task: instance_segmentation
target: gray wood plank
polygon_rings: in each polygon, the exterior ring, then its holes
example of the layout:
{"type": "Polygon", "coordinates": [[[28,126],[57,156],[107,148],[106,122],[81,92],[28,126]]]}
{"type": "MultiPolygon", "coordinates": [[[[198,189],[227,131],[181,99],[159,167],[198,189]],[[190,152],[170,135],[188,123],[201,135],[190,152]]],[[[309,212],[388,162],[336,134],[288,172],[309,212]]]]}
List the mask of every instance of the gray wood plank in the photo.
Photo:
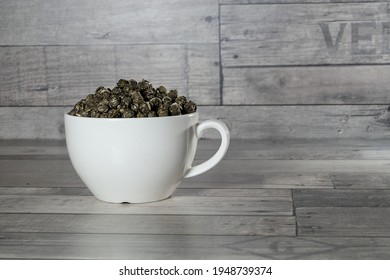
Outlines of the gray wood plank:
{"type": "MultiPolygon", "coordinates": [[[[223,197],[258,197],[267,198],[274,201],[284,201],[288,198],[291,198],[291,191],[286,188],[274,188],[270,189],[262,188],[257,188],[257,185],[233,184],[226,184],[216,183],[214,187],[212,183],[202,183],[193,184],[186,182],[179,186],[179,188],[174,192],[173,196],[192,196],[223,197]]],[[[75,187],[71,187],[64,185],[59,188],[54,185],[50,187],[34,186],[0,186],[0,195],[69,195],[73,196],[78,195],[89,196],[93,196],[86,186],[75,187]]]]}
{"type": "Polygon", "coordinates": [[[390,174],[375,174],[377,173],[369,174],[361,174],[359,173],[353,174],[337,173],[335,174],[331,174],[332,181],[336,189],[390,189],[390,174]]]}
{"type": "MultiPolygon", "coordinates": [[[[211,188],[236,189],[246,188],[249,189],[289,189],[287,190],[296,189],[331,189],[335,188],[331,185],[325,185],[296,183],[292,182],[292,183],[287,182],[283,184],[268,184],[248,179],[247,174],[236,174],[236,179],[229,182],[223,179],[218,179],[217,176],[209,176],[204,178],[184,180],[180,185],[179,188],[195,188],[204,189],[211,188]]],[[[218,176],[224,176],[227,174],[221,174],[218,176]]]]}
{"type": "Polygon", "coordinates": [[[186,51],[187,80],[188,84],[187,85],[188,97],[197,104],[202,105],[220,105],[220,71],[219,64],[220,66],[219,51],[219,44],[195,44],[193,45],[188,45],[186,51]]]}
{"type": "MultiPolygon", "coordinates": [[[[34,143],[36,141],[32,140],[29,143],[29,144],[21,146],[22,145],[16,145],[12,143],[0,145],[0,157],[11,156],[26,156],[24,157],[32,156],[30,157],[39,156],[55,157],[62,156],[67,156],[68,154],[67,149],[65,143],[61,144],[62,145],[51,146],[34,143]]],[[[5,141],[0,141],[1,143],[5,141]]]]}
{"type": "MultiPolygon", "coordinates": [[[[342,170],[346,173],[388,173],[388,167],[390,160],[367,160],[363,161],[355,160],[266,160],[222,160],[216,167],[196,178],[202,178],[207,180],[221,178],[215,182],[222,182],[226,176],[229,180],[234,179],[230,183],[242,182],[241,180],[246,176],[254,176],[268,174],[278,175],[283,174],[293,174],[297,176],[302,176],[302,174],[319,174],[336,173],[342,170]],[[235,175],[242,177],[234,180],[235,175]]],[[[9,172],[18,173],[39,173],[43,174],[52,173],[72,173],[74,170],[69,160],[0,160],[0,174],[9,172]]],[[[197,160],[194,164],[199,164],[197,160]]]]}
{"type": "Polygon", "coordinates": [[[188,96],[198,104],[215,105],[220,103],[219,82],[219,66],[214,64],[219,60],[218,44],[184,45],[121,45],[99,46],[61,46],[17,47],[0,47],[0,104],[15,106],[25,105],[44,106],[62,106],[66,105],[71,106],[88,94],[94,92],[97,87],[101,85],[112,88],[120,78],[140,80],[145,77],[156,86],[163,85],[170,89],[177,89],[180,95],[188,96]]]}
{"type": "Polygon", "coordinates": [[[31,146],[44,148],[46,147],[50,148],[51,147],[65,146],[66,142],[64,139],[60,140],[46,139],[9,139],[7,140],[3,139],[1,140],[0,141],[0,147],[2,150],[4,146],[5,147],[18,147],[22,149],[25,147],[26,148],[30,147],[31,146]]]}
{"type": "Polygon", "coordinates": [[[295,217],[291,216],[270,216],[266,217],[248,216],[219,216],[157,215],[103,215],[41,214],[0,214],[0,233],[15,232],[36,232],[59,233],[73,233],[94,234],[98,233],[113,234],[159,234],[163,235],[170,234],[191,236],[189,235],[246,235],[250,236],[261,235],[266,235],[295,236],[295,217]]]}
{"type": "Polygon", "coordinates": [[[32,173],[5,172],[1,173],[0,180],[0,186],[11,187],[51,187],[56,188],[60,187],[73,188],[85,187],[85,186],[75,172],[58,172],[48,173],[50,172],[32,173]]]}
{"type": "MultiPolygon", "coordinates": [[[[241,182],[227,182],[224,180],[219,180],[212,177],[205,179],[201,181],[197,180],[185,180],[179,185],[178,189],[205,189],[216,188],[226,190],[236,190],[240,193],[242,189],[263,189],[265,190],[270,189],[274,190],[297,189],[333,189],[333,185],[322,184],[307,184],[290,182],[275,184],[268,184],[260,182],[248,180],[243,173],[243,175],[236,175],[242,178],[241,182]],[[218,182],[220,181],[224,181],[226,182],[218,182]]],[[[40,185],[36,186],[13,186],[9,184],[5,186],[0,186],[0,194],[20,194],[45,195],[50,194],[57,195],[55,194],[64,195],[68,194],[71,195],[89,195],[90,193],[87,189],[87,187],[82,184],[78,187],[73,187],[65,185],[59,181],[51,185],[47,186],[40,185]]],[[[22,175],[25,173],[18,173],[14,175],[22,175]]],[[[41,176],[48,176],[48,174],[41,174],[41,176]]]]}
{"type": "Polygon", "coordinates": [[[388,78],[390,71],[390,66],[386,65],[376,65],[374,66],[336,66],[314,67],[284,67],[280,68],[276,67],[256,68],[225,68],[223,71],[224,80],[223,87],[223,101],[225,105],[235,105],[248,104],[252,105],[261,104],[357,104],[386,104],[390,103],[390,93],[389,95],[390,82],[388,78]]]}
{"type": "MultiPolygon", "coordinates": [[[[365,160],[390,159],[390,149],[388,149],[388,140],[383,141],[379,139],[336,139],[312,140],[310,139],[270,141],[266,140],[244,139],[233,139],[229,146],[229,150],[223,159],[236,159],[244,160],[251,159],[274,160],[278,159],[283,160],[314,160],[318,159],[329,160],[365,160]]],[[[198,144],[198,150],[196,155],[196,159],[207,159],[213,154],[220,144],[219,140],[201,140],[198,144]]]]}
{"type": "Polygon", "coordinates": [[[181,1],[173,0],[161,2],[157,2],[150,0],[140,2],[135,0],[129,1],[125,0],[116,1],[114,6],[109,0],[89,0],[81,2],[75,1],[65,3],[61,1],[52,1],[48,2],[39,0],[28,3],[22,0],[3,0],[0,6],[1,15],[0,20],[0,45],[70,45],[101,44],[118,44],[179,43],[202,43],[218,42],[218,1],[201,0],[194,2],[190,0],[181,1]]]}
{"type": "Polygon", "coordinates": [[[292,205],[291,198],[285,197],[283,202],[282,200],[273,201],[268,198],[256,197],[202,197],[172,196],[171,198],[158,202],[146,204],[114,204],[101,202],[90,196],[61,196],[57,195],[53,196],[7,195],[0,195],[0,213],[63,213],[74,214],[78,213],[89,214],[121,214],[168,215],[172,214],[189,215],[246,215],[250,216],[263,215],[292,215],[292,205]]]}
{"type": "Polygon", "coordinates": [[[390,219],[388,218],[390,214],[390,208],[386,207],[377,207],[373,208],[367,207],[306,207],[302,208],[297,208],[296,211],[298,226],[298,236],[362,236],[366,237],[373,236],[379,236],[388,237],[390,234],[390,219]]]}
{"type": "Polygon", "coordinates": [[[305,207],[390,207],[390,190],[324,190],[293,190],[294,206],[298,208],[305,207]]]}
{"type": "MultiPolygon", "coordinates": [[[[290,165],[279,165],[275,166],[275,163],[270,163],[270,165],[263,168],[259,167],[260,171],[244,172],[246,171],[239,172],[232,170],[230,172],[225,169],[226,165],[219,167],[221,169],[202,174],[201,176],[184,180],[181,185],[183,188],[190,187],[206,188],[213,186],[218,186],[224,188],[259,188],[282,189],[311,189],[334,188],[332,183],[327,174],[313,173],[305,173],[307,169],[304,165],[299,169],[294,169],[295,173],[291,170],[289,172],[290,165]],[[272,174],[272,166],[275,168],[280,168],[286,173],[276,173],[272,174]]],[[[243,163],[235,162],[235,164],[241,164],[243,163]]]]}
{"type": "Polygon", "coordinates": [[[283,4],[261,5],[221,5],[221,18],[222,62],[223,66],[291,65],[346,64],[365,64],[388,63],[390,56],[390,52],[387,45],[389,40],[387,23],[389,19],[387,3],[335,3],[331,4],[292,4],[287,7],[283,4]]]}
{"type": "MultiPolygon", "coordinates": [[[[242,139],[232,139],[230,143],[228,152],[224,159],[264,159],[313,160],[317,159],[330,160],[347,160],[356,159],[363,160],[386,159],[390,159],[389,141],[385,139],[356,139],[341,138],[337,139],[292,139],[270,140],[242,139]]],[[[198,147],[199,155],[214,152],[219,146],[220,142],[218,140],[202,139],[198,143],[198,147]]]]}
{"type": "MultiPolygon", "coordinates": [[[[388,140],[374,139],[340,139],[306,140],[302,139],[296,140],[287,140],[273,141],[249,139],[242,140],[236,139],[232,139],[230,143],[228,151],[223,159],[274,159],[309,160],[318,159],[345,160],[358,159],[362,160],[375,159],[390,159],[390,149],[388,149],[388,140]]],[[[68,153],[65,145],[65,141],[49,140],[42,141],[32,140],[0,140],[0,159],[66,159],[68,153]]],[[[213,155],[220,145],[220,140],[200,139],[195,159],[208,159],[213,155]]]]}
{"type": "Polygon", "coordinates": [[[219,0],[219,3],[223,5],[228,5],[249,4],[300,4],[309,3],[307,4],[316,3],[357,3],[364,2],[362,3],[373,2],[388,2],[388,0],[219,0]]]}
{"type": "Polygon", "coordinates": [[[0,238],[0,258],[33,259],[234,259],[341,259],[382,259],[386,260],[390,258],[390,238],[336,237],[284,237],[277,236],[252,237],[244,236],[158,235],[101,234],[77,234],[19,233],[1,233],[0,238]]]}
{"type": "MultiPolygon", "coordinates": [[[[42,174],[53,173],[73,173],[75,172],[71,163],[70,160],[10,160],[0,160],[0,173],[7,173],[11,172],[18,173],[38,173],[42,174]]],[[[42,178],[38,175],[34,175],[33,180],[39,180],[42,178]]],[[[45,185],[45,179],[43,179],[43,185],[45,185]]],[[[52,175],[48,180],[53,179],[52,175]]],[[[26,186],[29,182],[26,182],[26,186]]]]}
{"type": "MultiPolygon", "coordinates": [[[[267,174],[245,173],[243,170],[240,174],[236,172],[232,175],[227,175],[219,178],[220,174],[216,173],[207,177],[184,180],[179,188],[202,188],[209,188],[216,184],[223,189],[232,188],[236,189],[245,188],[333,188],[333,185],[328,174],[267,174]]],[[[75,188],[80,188],[85,186],[75,172],[52,172],[54,173],[45,172],[27,173],[14,171],[1,173],[0,180],[0,186],[9,187],[23,187],[75,188]]],[[[226,190],[227,193],[235,191],[233,190],[226,190]]],[[[202,193],[207,190],[201,190],[202,193]]]]}
{"type": "Polygon", "coordinates": [[[0,160],[42,160],[48,159],[65,160],[69,159],[69,156],[67,155],[49,155],[51,156],[45,155],[0,155],[0,160]]]}
{"type": "MultiPolygon", "coordinates": [[[[206,173],[202,177],[185,180],[183,186],[187,180],[194,183],[204,183],[209,182],[210,184],[215,183],[223,183],[227,184],[231,183],[252,184],[257,184],[261,188],[333,188],[332,182],[327,174],[299,174],[295,173],[291,174],[281,172],[277,174],[265,174],[260,171],[251,173],[243,170],[241,172],[237,172],[237,170],[232,170],[229,176],[229,172],[225,172],[223,166],[219,171],[206,173]]],[[[242,164],[237,162],[236,162],[237,166],[242,164]]],[[[256,165],[255,161],[250,163],[256,165]]]]}
{"type": "Polygon", "coordinates": [[[235,189],[215,188],[209,188],[205,189],[199,188],[188,188],[180,187],[174,192],[174,196],[189,196],[212,197],[237,197],[238,199],[241,197],[260,197],[262,201],[266,199],[274,201],[291,201],[291,191],[286,189],[257,189],[239,188],[235,189]]]}
{"type": "MultiPolygon", "coordinates": [[[[322,139],[349,138],[372,139],[385,139],[390,137],[390,113],[386,105],[329,105],[325,106],[199,106],[200,121],[212,118],[218,118],[226,122],[229,127],[232,139],[255,139],[260,140],[273,139],[322,139]]],[[[70,107],[0,107],[0,139],[64,139],[63,113],[70,111],[70,107]]],[[[216,132],[206,132],[203,138],[219,138],[216,132]]]]}
{"type": "Polygon", "coordinates": [[[388,174],[388,166],[390,161],[386,160],[377,160],[373,161],[369,160],[364,161],[356,160],[285,160],[255,160],[251,161],[229,160],[224,160],[211,170],[195,178],[186,180],[196,183],[200,182],[213,184],[218,183],[225,183],[230,184],[243,182],[253,184],[258,182],[260,187],[270,188],[277,187],[284,188],[282,187],[294,188],[294,181],[290,183],[283,179],[281,175],[292,174],[291,178],[295,178],[295,188],[323,187],[327,188],[332,186],[325,181],[319,183],[318,179],[322,177],[315,178],[316,174],[323,174],[340,172],[341,169],[344,173],[362,174],[379,173],[388,174]],[[263,183],[261,175],[273,175],[280,185],[263,183]],[[314,179],[310,182],[298,177],[306,174],[314,179]],[[277,176],[281,176],[280,180],[277,176]],[[282,185],[284,181],[286,185],[282,185]]]}
{"type": "MultiPolygon", "coordinates": [[[[231,130],[232,138],[245,139],[294,139],[353,138],[360,138],[381,139],[388,138],[390,135],[389,125],[390,127],[388,106],[372,105],[357,105],[351,106],[347,105],[333,106],[224,106],[220,107],[206,106],[199,108],[201,118],[206,119],[215,116],[226,122],[231,130]]],[[[216,138],[215,134],[208,136],[216,138]]]]}
{"type": "Polygon", "coordinates": [[[0,187],[0,195],[36,195],[40,196],[43,195],[69,195],[74,196],[78,195],[83,196],[92,196],[91,192],[85,187],[0,187]]]}
{"type": "Polygon", "coordinates": [[[71,107],[0,107],[0,137],[3,139],[47,139],[64,139],[65,128],[64,127],[64,114],[70,111],[71,107]]]}

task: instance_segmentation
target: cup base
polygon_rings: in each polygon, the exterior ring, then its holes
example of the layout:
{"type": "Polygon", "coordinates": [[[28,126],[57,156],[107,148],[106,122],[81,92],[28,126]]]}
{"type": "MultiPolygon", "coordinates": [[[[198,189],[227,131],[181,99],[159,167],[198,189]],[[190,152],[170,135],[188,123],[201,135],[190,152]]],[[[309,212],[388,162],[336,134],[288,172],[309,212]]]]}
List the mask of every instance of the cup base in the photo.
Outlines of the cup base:
{"type": "Polygon", "coordinates": [[[108,203],[117,204],[146,204],[150,203],[157,202],[168,199],[172,196],[170,195],[166,196],[166,197],[154,199],[138,200],[130,199],[126,200],[120,199],[121,200],[112,199],[108,199],[96,196],[95,194],[94,196],[95,198],[100,201],[108,203]]]}

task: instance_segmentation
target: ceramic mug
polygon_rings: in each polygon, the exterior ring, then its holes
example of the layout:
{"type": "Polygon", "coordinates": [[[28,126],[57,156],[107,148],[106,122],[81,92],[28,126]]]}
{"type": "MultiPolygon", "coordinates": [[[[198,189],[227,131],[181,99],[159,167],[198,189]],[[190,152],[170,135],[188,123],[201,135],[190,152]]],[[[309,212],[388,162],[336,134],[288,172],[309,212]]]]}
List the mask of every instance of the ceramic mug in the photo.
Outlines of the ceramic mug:
{"type": "Polygon", "coordinates": [[[128,118],[108,119],[79,117],[65,114],[65,129],[67,149],[74,168],[81,179],[97,199],[104,201],[115,203],[127,202],[132,203],[140,203],[157,201],[170,197],[174,191],[184,178],[188,178],[204,173],[216,165],[224,156],[228,149],[230,138],[229,130],[223,122],[216,120],[209,120],[198,123],[198,113],[177,116],[146,118],[128,118]],[[218,150],[215,155],[205,162],[193,167],[192,163],[195,155],[198,140],[206,129],[215,129],[220,133],[222,141],[218,150]]]}

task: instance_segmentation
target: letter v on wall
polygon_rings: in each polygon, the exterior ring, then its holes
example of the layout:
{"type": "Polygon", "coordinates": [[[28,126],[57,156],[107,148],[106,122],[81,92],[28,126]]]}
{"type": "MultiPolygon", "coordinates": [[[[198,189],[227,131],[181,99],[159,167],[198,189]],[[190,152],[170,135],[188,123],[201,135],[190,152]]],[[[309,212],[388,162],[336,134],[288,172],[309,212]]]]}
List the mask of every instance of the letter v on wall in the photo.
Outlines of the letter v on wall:
{"type": "Polygon", "coordinates": [[[345,23],[339,23],[339,29],[335,42],[333,42],[332,36],[331,36],[329,28],[329,23],[319,23],[319,25],[322,31],[327,48],[328,52],[330,55],[334,55],[338,52],[339,44],[344,33],[345,28],[347,24],[345,23]]]}

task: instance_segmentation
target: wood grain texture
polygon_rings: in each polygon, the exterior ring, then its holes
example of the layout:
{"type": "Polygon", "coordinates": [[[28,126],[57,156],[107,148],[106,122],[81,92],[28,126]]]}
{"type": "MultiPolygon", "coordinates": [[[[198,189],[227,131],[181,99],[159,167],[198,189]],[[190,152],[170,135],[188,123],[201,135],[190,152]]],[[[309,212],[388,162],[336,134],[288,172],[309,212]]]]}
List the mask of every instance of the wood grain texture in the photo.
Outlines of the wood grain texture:
{"type": "Polygon", "coordinates": [[[189,0],[183,1],[171,0],[162,2],[150,0],[140,2],[135,0],[131,1],[124,0],[113,3],[107,0],[89,0],[81,2],[76,0],[62,1],[51,1],[37,0],[28,3],[22,0],[7,0],[1,2],[0,9],[1,13],[0,22],[0,45],[44,45],[129,44],[168,43],[215,43],[218,39],[218,0],[202,0],[194,2],[189,0]]]}
{"type": "Polygon", "coordinates": [[[386,260],[390,258],[390,238],[350,237],[282,237],[264,236],[253,237],[243,236],[159,235],[100,234],[63,234],[37,233],[33,234],[27,233],[2,233],[0,240],[0,258],[5,259],[13,258],[24,259],[139,259],[232,259],[305,259],[382,259],[386,260]]]}
{"type": "MultiPolygon", "coordinates": [[[[6,140],[2,140],[0,146],[0,157],[41,157],[45,156],[53,158],[64,157],[68,155],[66,144],[64,143],[52,146],[43,146],[37,143],[33,140],[27,140],[30,142],[26,146],[14,145],[11,143],[5,145],[6,140]]],[[[48,142],[52,142],[52,140],[48,140],[48,142]]]]}
{"type": "MultiPolygon", "coordinates": [[[[179,188],[174,191],[174,196],[188,196],[211,197],[237,197],[238,199],[241,197],[259,197],[263,200],[282,201],[286,201],[291,200],[291,191],[287,189],[253,189],[240,187],[234,188],[193,188],[188,186],[184,187],[180,186],[179,188]]],[[[63,187],[57,187],[53,184],[52,188],[48,187],[44,187],[28,186],[20,187],[14,186],[0,187],[0,192],[5,192],[2,194],[6,194],[7,190],[14,188],[15,190],[15,194],[23,194],[23,188],[26,192],[29,188],[31,190],[28,194],[35,195],[47,195],[49,189],[53,189],[53,194],[62,195],[59,193],[55,193],[56,190],[63,189],[61,190],[68,189],[69,191],[68,196],[72,192],[78,191],[80,193],[75,193],[74,195],[92,196],[91,192],[82,192],[82,189],[86,189],[86,186],[74,187],[68,187],[64,184],[63,187]],[[40,188],[43,191],[39,191],[40,188]]]]}
{"type": "MultiPolygon", "coordinates": [[[[316,139],[315,141],[308,139],[296,139],[277,140],[233,139],[230,143],[228,151],[224,158],[227,159],[238,159],[245,160],[249,159],[292,160],[316,160],[320,159],[327,160],[350,160],[354,159],[359,160],[390,159],[390,151],[388,148],[388,141],[379,139],[340,139],[336,140],[332,139],[316,139]],[[272,149],[268,148],[272,145],[272,149]]],[[[198,142],[198,148],[197,159],[207,159],[219,147],[219,140],[202,140],[198,142]]]]}
{"type": "Polygon", "coordinates": [[[41,173],[21,173],[15,170],[15,172],[1,173],[0,182],[0,186],[9,187],[42,187],[65,188],[79,188],[85,186],[79,178],[75,172],[68,172],[46,173],[43,177],[41,173]]]}
{"type": "Polygon", "coordinates": [[[390,80],[387,78],[390,72],[390,66],[386,65],[377,65],[373,66],[337,66],[315,67],[296,67],[236,68],[224,68],[223,73],[224,77],[223,90],[223,102],[227,105],[237,105],[244,104],[257,105],[268,104],[268,105],[279,104],[386,104],[390,103],[390,80]]]}
{"type": "MultiPolygon", "coordinates": [[[[245,173],[247,172],[236,173],[223,179],[218,178],[218,173],[188,180],[184,180],[180,185],[181,192],[184,192],[184,189],[203,189],[198,191],[202,193],[215,184],[223,190],[223,193],[229,193],[235,191],[231,189],[266,188],[278,189],[289,188],[293,189],[298,188],[333,188],[333,185],[328,174],[261,174],[261,172],[245,173]]],[[[86,188],[75,172],[55,172],[51,173],[48,169],[43,176],[42,172],[30,173],[24,173],[23,171],[28,169],[27,165],[21,168],[15,167],[14,172],[0,172],[0,187],[17,188],[29,188],[33,187],[40,188],[55,188],[50,192],[67,192],[61,188],[86,188]]],[[[21,189],[16,189],[15,192],[21,192],[21,189]]],[[[38,193],[49,191],[40,190],[38,193]]],[[[57,162],[54,165],[62,164],[57,162]]],[[[13,168],[13,163],[9,162],[13,168]]],[[[247,192],[238,191],[245,194],[247,192]]],[[[6,191],[8,194],[11,190],[6,191]]],[[[32,191],[26,190],[30,193],[32,191]]]]}
{"type": "MultiPolygon", "coordinates": [[[[306,139],[358,138],[367,139],[384,139],[390,137],[390,114],[386,105],[331,105],[327,106],[199,106],[200,121],[217,117],[228,124],[233,139],[306,139]]],[[[5,139],[64,139],[63,113],[70,111],[70,107],[0,107],[0,138],[5,139]]],[[[206,132],[204,138],[219,138],[218,133],[206,132]]]]}
{"type": "Polygon", "coordinates": [[[259,197],[242,197],[239,199],[236,197],[198,197],[174,196],[169,199],[158,202],[147,204],[117,204],[103,203],[95,198],[88,196],[44,196],[2,195],[0,198],[0,212],[5,213],[66,213],[70,214],[74,213],[95,214],[119,214],[168,215],[180,213],[182,215],[246,215],[251,216],[260,215],[292,215],[292,205],[291,198],[285,198],[285,201],[277,201],[277,202],[259,197]]]}
{"type": "Polygon", "coordinates": [[[184,45],[121,45],[99,46],[51,46],[29,47],[0,47],[0,105],[21,106],[57,106],[72,106],[78,101],[90,93],[94,93],[96,88],[101,85],[112,88],[120,78],[141,80],[143,77],[151,82],[156,86],[163,85],[170,89],[177,89],[180,95],[185,95],[198,104],[215,105],[220,103],[219,83],[218,44],[184,45]]]}
{"type": "Polygon", "coordinates": [[[388,0],[219,0],[219,3],[223,5],[229,5],[250,4],[302,4],[309,3],[307,4],[316,3],[357,3],[364,2],[362,3],[373,2],[388,2],[388,0]]]}
{"type": "MultiPolygon", "coordinates": [[[[259,196],[259,191],[264,191],[261,196],[277,201],[278,200],[285,200],[285,197],[291,197],[291,191],[287,189],[268,189],[250,188],[250,186],[236,184],[235,186],[221,186],[217,183],[214,187],[221,187],[218,189],[210,189],[211,185],[210,183],[206,188],[205,184],[199,184],[198,188],[193,188],[194,185],[183,183],[185,184],[179,186],[179,187],[174,193],[175,196],[184,196],[189,194],[199,196],[214,196],[225,197],[231,195],[237,197],[254,196],[253,194],[259,196]],[[275,191],[287,192],[283,195],[275,194],[275,191]],[[248,187],[245,190],[244,187],[248,187]]],[[[76,187],[45,187],[25,186],[21,187],[13,186],[8,186],[4,187],[0,187],[0,195],[69,195],[74,196],[78,195],[85,196],[92,196],[92,193],[88,190],[86,186],[76,187]]]]}
{"type": "MultiPolygon", "coordinates": [[[[270,182],[286,182],[285,178],[294,178],[297,182],[301,176],[305,179],[311,178],[313,183],[319,184],[325,184],[321,177],[324,178],[326,173],[337,173],[342,169],[344,173],[388,173],[388,167],[390,160],[287,160],[222,160],[216,167],[198,177],[186,180],[194,182],[208,182],[231,183],[253,182],[251,178],[262,178],[258,175],[273,175],[275,176],[262,177],[270,182]],[[236,168],[240,165],[240,169],[236,168]]],[[[69,160],[48,160],[0,160],[0,174],[9,172],[16,173],[38,173],[42,174],[55,173],[71,173],[75,172],[71,163],[69,160]]],[[[199,161],[195,161],[193,165],[201,163],[199,161]]],[[[305,182],[303,179],[300,183],[305,182]]]]}
{"type": "Polygon", "coordinates": [[[9,186],[5,187],[0,187],[0,195],[65,195],[78,196],[76,195],[85,196],[91,196],[92,194],[87,188],[86,186],[80,187],[32,187],[28,186],[22,187],[16,187],[9,186]]]}
{"type": "Polygon", "coordinates": [[[336,174],[331,174],[332,181],[336,189],[390,189],[390,174],[375,174],[377,173],[369,174],[362,174],[358,173],[354,174],[334,173],[336,174]]]}
{"type": "Polygon", "coordinates": [[[213,116],[217,116],[228,124],[233,138],[246,139],[302,139],[345,138],[364,138],[379,139],[388,138],[390,134],[389,128],[390,122],[388,106],[372,105],[356,106],[263,106],[246,106],[200,107],[199,111],[201,118],[207,119],[213,116]]]}
{"type": "Polygon", "coordinates": [[[298,226],[298,236],[364,236],[366,237],[375,236],[389,237],[390,233],[390,219],[388,219],[390,212],[390,208],[386,207],[379,207],[375,208],[365,207],[306,207],[304,208],[297,208],[296,211],[298,226]]]}
{"type": "Polygon", "coordinates": [[[196,186],[200,183],[212,185],[217,183],[221,185],[226,184],[233,188],[235,184],[243,185],[242,184],[266,188],[333,188],[333,185],[325,183],[316,183],[314,179],[311,184],[307,181],[303,180],[299,181],[299,174],[312,174],[312,177],[315,178],[314,174],[323,174],[343,171],[345,174],[352,173],[388,173],[388,168],[389,160],[362,161],[356,160],[337,160],[333,161],[327,160],[305,160],[301,161],[291,160],[284,161],[280,160],[252,161],[229,160],[221,162],[213,169],[196,178],[185,180],[191,182],[196,186]],[[291,178],[295,178],[297,183],[289,182],[280,178],[278,184],[263,184],[261,180],[261,174],[268,175],[272,174],[276,177],[288,174],[292,174],[291,178]],[[241,167],[244,171],[237,170],[238,163],[241,167]],[[282,184],[284,180],[285,184],[282,184]]]}
{"type": "Polygon", "coordinates": [[[185,196],[218,197],[238,197],[236,198],[245,197],[261,197],[261,200],[284,201],[291,201],[291,191],[287,189],[258,189],[238,188],[234,189],[214,188],[209,188],[205,189],[199,188],[189,188],[179,187],[174,193],[175,196],[185,196]]]}
{"type": "Polygon", "coordinates": [[[294,206],[298,208],[307,207],[374,207],[372,208],[381,207],[390,207],[390,190],[380,190],[376,189],[366,190],[336,190],[293,190],[294,206]]]}
{"type": "MultiPolygon", "coordinates": [[[[234,187],[232,184],[238,184],[242,187],[247,185],[252,187],[255,186],[258,188],[285,189],[306,188],[333,188],[332,182],[327,174],[302,173],[306,171],[304,167],[298,168],[293,171],[287,171],[288,167],[282,168],[283,163],[271,162],[270,161],[268,167],[264,161],[264,164],[254,161],[249,161],[244,165],[247,170],[235,171],[233,167],[230,173],[230,165],[238,162],[232,160],[231,164],[226,162],[224,165],[219,167],[218,170],[208,172],[200,177],[199,178],[189,179],[183,182],[183,187],[210,184],[219,184],[223,187],[227,186],[234,187]],[[287,173],[267,174],[267,172],[272,173],[272,167],[276,167],[275,164],[280,168],[285,170],[287,173]],[[258,167],[259,171],[254,170],[258,167]],[[252,165],[253,169],[249,166],[252,165]]],[[[302,163],[296,162],[298,166],[302,163]]]]}
{"type": "Polygon", "coordinates": [[[289,216],[250,217],[248,216],[203,216],[193,215],[189,216],[179,215],[109,215],[51,214],[0,214],[0,233],[13,232],[75,233],[92,234],[100,233],[109,234],[156,234],[165,235],[169,234],[184,235],[247,235],[252,236],[259,235],[266,236],[270,235],[291,236],[295,236],[295,217],[289,216]]]}
{"type": "Polygon", "coordinates": [[[0,147],[5,147],[3,146],[10,147],[10,146],[19,147],[20,149],[24,149],[24,145],[25,146],[31,146],[38,147],[38,146],[44,149],[46,148],[50,149],[50,147],[59,146],[64,146],[66,145],[66,141],[64,139],[60,140],[40,139],[42,140],[34,139],[9,139],[7,140],[1,140],[0,143],[0,147]]]}
{"type": "MultiPolygon", "coordinates": [[[[216,183],[215,188],[212,188],[212,183],[202,184],[203,183],[193,184],[184,181],[174,193],[175,196],[226,197],[260,197],[263,199],[268,199],[274,201],[284,201],[291,198],[291,190],[280,188],[261,188],[253,187],[249,184],[237,184],[229,186],[223,185],[219,185],[216,183]]],[[[5,186],[0,186],[0,195],[69,195],[74,196],[78,195],[83,196],[92,196],[92,194],[82,182],[79,187],[73,187],[69,186],[65,183],[61,183],[60,178],[50,186],[45,186],[45,184],[29,185],[20,186],[9,184],[5,186]]],[[[43,176],[40,178],[52,175],[50,173],[43,176]]],[[[23,173],[16,174],[20,176],[26,175],[23,173]]]]}
{"type": "Polygon", "coordinates": [[[388,63],[390,56],[387,45],[389,38],[387,34],[387,24],[390,20],[388,13],[388,3],[336,3],[332,4],[292,4],[287,7],[283,4],[263,5],[221,5],[221,28],[222,62],[223,66],[294,65],[348,64],[365,64],[388,63]],[[385,22],[384,27],[381,22],[385,22]]]}
{"type": "Polygon", "coordinates": [[[35,139],[64,139],[65,128],[64,127],[64,114],[70,111],[71,107],[0,107],[0,137],[10,139],[14,138],[35,139]]]}
{"type": "MultiPolygon", "coordinates": [[[[34,141],[28,140],[0,141],[0,152],[12,159],[0,159],[0,259],[33,259],[390,259],[389,218],[390,189],[375,189],[386,185],[390,157],[383,153],[382,159],[378,159],[379,152],[388,150],[387,140],[347,140],[306,140],[262,141],[232,141],[232,148],[237,154],[237,159],[225,159],[209,172],[183,182],[170,199],[150,204],[112,204],[100,202],[91,195],[74,173],[68,159],[57,159],[64,154],[63,141],[34,141]],[[363,181],[366,189],[332,189],[336,179],[355,182],[363,181]],[[268,146],[268,159],[260,160],[244,156],[252,150],[266,151],[268,146]],[[299,160],[294,159],[303,147],[308,147],[299,160]],[[13,142],[15,154],[7,149],[13,142]]],[[[199,148],[205,152],[213,152],[220,143],[209,140],[200,143],[199,148]]]]}
{"type": "Polygon", "coordinates": [[[188,97],[198,105],[220,105],[220,76],[219,67],[220,63],[219,58],[219,44],[195,44],[193,45],[188,45],[186,51],[186,69],[188,85],[187,85],[188,97]]]}
{"type": "MultiPolygon", "coordinates": [[[[303,139],[295,140],[282,140],[278,141],[256,140],[244,140],[232,139],[224,159],[249,160],[256,159],[269,160],[316,160],[320,159],[327,160],[365,160],[390,159],[390,151],[388,148],[388,140],[374,139],[345,139],[333,140],[325,139],[313,141],[303,139]],[[274,149],[269,149],[271,145],[274,149]]],[[[65,145],[65,141],[61,140],[0,140],[0,159],[66,159],[68,153],[65,145]]],[[[195,158],[200,160],[210,158],[218,148],[220,144],[220,140],[204,139],[200,139],[198,142],[197,152],[195,158]]]]}

